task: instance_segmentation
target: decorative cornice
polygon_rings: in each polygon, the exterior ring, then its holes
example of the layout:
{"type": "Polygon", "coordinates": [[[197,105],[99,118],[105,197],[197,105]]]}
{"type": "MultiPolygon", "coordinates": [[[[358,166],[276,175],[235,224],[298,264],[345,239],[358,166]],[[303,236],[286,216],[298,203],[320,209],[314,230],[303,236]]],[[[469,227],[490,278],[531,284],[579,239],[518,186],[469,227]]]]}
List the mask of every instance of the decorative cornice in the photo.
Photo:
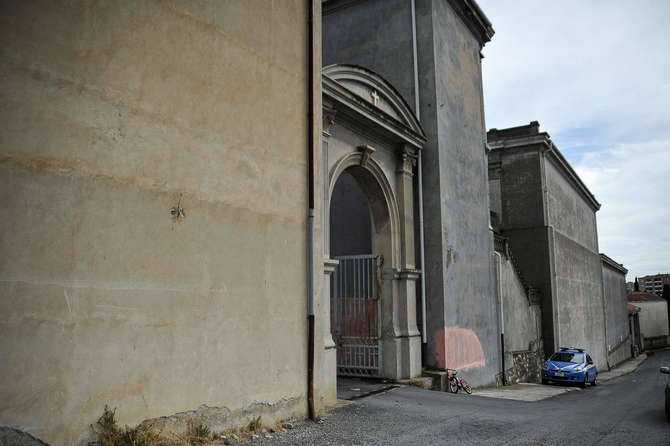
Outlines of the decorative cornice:
{"type": "Polygon", "coordinates": [[[448,2],[464,22],[477,38],[481,46],[484,46],[492,38],[495,33],[491,23],[479,6],[475,0],[447,0],[448,2]]]}
{"type": "Polygon", "coordinates": [[[546,151],[562,170],[565,175],[572,183],[592,207],[596,211],[600,209],[601,205],[587,187],[562,154],[550,139],[550,148],[546,151]]]}
{"type": "MultiPolygon", "coordinates": [[[[489,20],[475,0],[447,0],[452,7],[478,40],[481,46],[490,41],[495,33],[489,20]]],[[[366,0],[322,0],[322,12],[325,17],[332,13],[364,2],[366,0]]]]}
{"type": "Polygon", "coordinates": [[[600,253],[601,262],[609,267],[618,271],[625,275],[628,271],[623,265],[618,263],[608,256],[602,253],[600,253]]]}
{"type": "Polygon", "coordinates": [[[552,160],[572,185],[595,211],[599,210],[601,205],[561,153],[550,138],[548,133],[544,132],[533,133],[524,135],[507,136],[493,136],[494,129],[489,132],[489,139],[488,144],[491,149],[489,156],[494,155],[497,150],[510,150],[514,149],[525,150],[539,150],[552,160]]]}

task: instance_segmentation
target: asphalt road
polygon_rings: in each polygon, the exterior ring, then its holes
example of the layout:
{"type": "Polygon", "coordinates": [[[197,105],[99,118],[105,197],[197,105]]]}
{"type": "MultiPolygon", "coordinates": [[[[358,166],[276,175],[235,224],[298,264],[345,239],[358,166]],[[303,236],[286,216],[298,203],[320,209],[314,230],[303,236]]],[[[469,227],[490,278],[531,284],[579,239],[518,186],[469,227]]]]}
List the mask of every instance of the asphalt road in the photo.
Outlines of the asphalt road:
{"type": "Polygon", "coordinates": [[[295,429],[274,435],[271,439],[259,439],[248,443],[256,445],[379,445],[402,444],[429,445],[594,445],[670,445],[670,423],[666,420],[664,410],[664,387],[669,377],[658,372],[660,365],[670,365],[670,351],[666,350],[653,355],[633,373],[582,391],[565,393],[543,401],[525,402],[429,391],[413,387],[404,387],[358,400],[329,414],[321,424],[310,422],[299,423],[295,429]]]}

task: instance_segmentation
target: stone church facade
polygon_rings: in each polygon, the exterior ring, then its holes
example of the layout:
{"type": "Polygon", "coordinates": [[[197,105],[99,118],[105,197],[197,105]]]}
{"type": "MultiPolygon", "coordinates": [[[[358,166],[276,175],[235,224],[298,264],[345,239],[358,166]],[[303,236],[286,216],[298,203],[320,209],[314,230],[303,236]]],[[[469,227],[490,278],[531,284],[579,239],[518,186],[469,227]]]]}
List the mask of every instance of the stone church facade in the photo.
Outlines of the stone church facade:
{"type": "Polygon", "coordinates": [[[422,151],[424,252],[424,264],[419,267],[425,275],[425,318],[420,325],[425,326],[423,363],[425,367],[467,370],[469,382],[478,385],[493,384],[500,371],[500,338],[492,256],[493,248],[489,225],[486,143],[481,76],[481,49],[494,33],[484,13],[472,2],[435,0],[379,0],[357,1],[327,1],[323,7],[323,64],[354,64],[375,72],[389,81],[407,102],[424,127],[427,141],[422,151]]]}

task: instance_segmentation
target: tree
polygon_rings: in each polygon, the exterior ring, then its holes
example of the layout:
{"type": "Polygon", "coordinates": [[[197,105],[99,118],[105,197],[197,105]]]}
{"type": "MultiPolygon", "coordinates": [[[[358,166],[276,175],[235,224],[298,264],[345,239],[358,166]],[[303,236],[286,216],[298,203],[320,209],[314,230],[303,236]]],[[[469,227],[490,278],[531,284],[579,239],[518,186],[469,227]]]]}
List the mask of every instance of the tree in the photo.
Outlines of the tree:
{"type": "Polygon", "coordinates": [[[639,278],[635,277],[634,288],[634,290],[632,291],[639,292],[640,290],[638,279],[639,278]]]}

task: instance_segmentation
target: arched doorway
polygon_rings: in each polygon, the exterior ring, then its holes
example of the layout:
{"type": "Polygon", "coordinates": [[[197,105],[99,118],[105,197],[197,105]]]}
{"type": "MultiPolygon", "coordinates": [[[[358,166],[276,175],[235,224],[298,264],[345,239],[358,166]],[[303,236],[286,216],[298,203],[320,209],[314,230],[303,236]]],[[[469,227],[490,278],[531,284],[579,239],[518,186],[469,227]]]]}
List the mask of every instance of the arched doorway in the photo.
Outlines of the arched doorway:
{"type": "Polygon", "coordinates": [[[413,378],[421,373],[421,339],[416,322],[416,282],[422,273],[416,269],[414,236],[416,228],[414,217],[415,168],[418,154],[426,140],[423,130],[405,102],[391,85],[377,75],[358,66],[335,65],[324,68],[323,83],[323,128],[322,137],[323,183],[324,261],[323,295],[330,297],[323,309],[324,346],[329,382],[335,383],[335,370],[339,375],[380,376],[393,379],[413,378]]]}
{"type": "Polygon", "coordinates": [[[370,171],[360,166],[352,166],[345,169],[336,180],[330,199],[330,256],[340,263],[335,269],[331,283],[331,332],[337,348],[337,367],[339,375],[378,377],[383,376],[382,350],[382,307],[384,258],[390,259],[392,248],[391,215],[382,188],[370,171]]]}

